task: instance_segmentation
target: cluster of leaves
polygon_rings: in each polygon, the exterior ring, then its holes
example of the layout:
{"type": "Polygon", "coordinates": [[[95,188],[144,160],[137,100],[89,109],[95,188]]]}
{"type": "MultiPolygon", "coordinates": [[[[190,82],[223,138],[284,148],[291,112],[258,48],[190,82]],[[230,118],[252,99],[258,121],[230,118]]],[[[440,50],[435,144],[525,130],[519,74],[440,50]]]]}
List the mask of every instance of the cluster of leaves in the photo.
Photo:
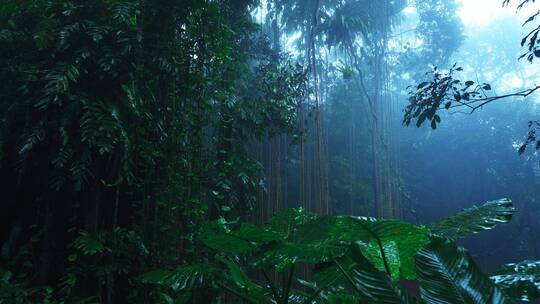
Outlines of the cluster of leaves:
{"type": "Polygon", "coordinates": [[[228,293],[247,303],[487,303],[509,303],[517,299],[536,299],[538,288],[534,284],[539,277],[532,261],[505,266],[491,277],[481,272],[465,249],[456,244],[454,240],[475,233],[494,228],[498,224],[510,221],[514,210],[512,203],[505,198],[465,210],[455,216],[429,226],[415,226],[402,221],[349,216],[319,217],[300,209],[290,209],[278,213],[262,228],[247,223],[219,221],[205,223],[198,238],[205,248],[207,258],[199,263],[182,265],[175,270],[160,269],[141,275],[140,280],[147,283],[157,284],[164,287],[162,297],[185,304],[200,291],[213,292],[218,297],[228,293]],[[420,295],[414,295],[399,283],[404,280],[415,281],[420,287],[420,295]],[[314,273],[313,279],[307,282],[300,274],[302,269],[311,269],[314,273]],[[262,273],[262,283],[250,278],[252,273],[262,273]],[[282,279],[282,284],[275,283],[278,277],[282,279]],[[523,277],[530,283],[525,284],[523,277]]]}
{"type": "Polygon", "coordinates": [[[417,85],[416,87],[409,87],[409,102],[404,111],[405,111],[403,122],[408,127],[412,121],[416,119],[416,126],[419,127],[426,121],[431,121],[431,128],[436,129],[441,120],[438,111],[443,108],[447,110],[456,107],[465,106],[474,111],[478,105],[473,106],[471,105],[487,97],[486,91],[490,91],[491,87],[488,83],[478,84],[471,80],[465,81],[455,78],[455,73],[464,70],[455,64],[449,70],[445,72],[434,67],[431,72],[426,73],[430,79],[417,85]]]}
{"type": "MultiPolygon", "coordinates": [[[[442,72],[435,66],[431,71],[426,73],[430,79],[421,83],[414,87],[409,85],[408,103],[404,110],[403,124],[408,126],[416,119],[415,125],[419,127],[427,121],[430,121],[431,129],[436,129],[438,124],[442,121],[439,114],[440,110],[450,110],[455,109],[457,114],[459,109],[464,108],[466,111],[462,113],[472,114],[473,112],[494,101],[514,97],[526,97],[536,92],[540,87],[538,86],[513,93],[504,95],[487,95],[492,89],[491,85],[487,83],[477,83],[471,80],[463,81],[455,77],[456,72],[464,70],[455,64],[446,72],[442,72]]],[[[518,154],[523,154],[528,146],[534,143],[537,151],[540,147],[540,141],[537,137],[536,132],[539,126],[539,121],[528,121],[529,131],[525,140],[518,150],[518,154]]]]}

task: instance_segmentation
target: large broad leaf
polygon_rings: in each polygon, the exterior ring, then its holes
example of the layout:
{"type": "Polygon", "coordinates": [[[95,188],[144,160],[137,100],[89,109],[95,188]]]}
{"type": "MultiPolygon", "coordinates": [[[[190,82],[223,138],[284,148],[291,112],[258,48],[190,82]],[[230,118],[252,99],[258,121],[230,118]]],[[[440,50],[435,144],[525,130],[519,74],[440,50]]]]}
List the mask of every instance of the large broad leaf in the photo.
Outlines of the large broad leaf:
{"type": "Polygon", "coordinates": [[[281,223],[287,223],[288,229],[284,230],[288,238],[283,242],[275,242],[262,248],[263,250],[255,261],[255,265],[273,266],[277,271],[283,271],[292,263],[304,262],[312,264],[331,261],[342,256],[346,253],[351,242],[360,242],[364,254],[379,270],[387,271],[387,266],[394,279],[415,279],[414,254],[429,242],[428,236],[429,232],[425,227],[417,227],[399,220],[380,220],[375,218],[342,216],[334,217],[306,217],[302,212],[294,211],[284,213],[285,217],[280,215],[281,223]],[[297,219],[302,223],[293,223],[282,219],[289,219],[293,217],[297,219]]]}
{"type": "Polygon", "coordinates": [[[276,271],[281,272],[289,269],[292,264],[303,263],[313,264],[328,260],[344,254],[345,252],[344,246],[336,243],[330,240],[326,240],[326,242],[302,244],[288,242],[274,243],[264,247],[253,256],[252,265],[257,268],[267,267],[272,268],[276,271]]]}
{"type": "Polygon", "coordinates": [[[382,271],[387,271],[386,267],[388,267],[393,279],[397,279],[412,280],[416,279],[416,274],[414,257],[417,251],[419,250],[429,242],[428,236],[429,232],[427,228],[420,226],[415,226],[400,220],[377,219],[368,217],[337,217],[336,224],[331,233],[332,238],[343,241],[352,242],[356,242],[360,241],[362,252],[373,265],[378,269],[382,271]],[[383,263],[386,258],[386,265],[383,263]],[[383,260],[383,250],[385,258],[383,260]]]}
{"type": "Polygon", "coordinates": [[[283,239],[283,237],[276,232],[269,229],[259,227],[255,225],[247,223],[242,223],[238,229],[230,232],[231,234],[238,238],[242,239],[249,242],[259,244],[259,245],[283,239]]]}
{"type": "Polygon", "coordinates": [[[206,246],[215,250],[222,252],[237,254],[245,254],[251,252],[254,248],[253,244],[246,240],[238,237],[237,235],[233,234],[229,231],[222,225],[217,222],[206,222],[203,226],[202,231],[198,237],[198,240],[202,242],[206,246]]]}
{"type": "Polygon", "coordinates": [[[264,244],[276,241],[282,240],[282,237],[276,232],[247,223],[243,223],[236,229],[232,230],[217,222],[207,222],[204,225],[201,233],[198,238],[204,245],[217,251],[238,254],[247,254],[257,249],[264,244]]]}
{"type": "Polygon", "coordinates": [[[495,285],[489,278],[480,271],[467,251],[453,242],[442,238],[433,238],[430,243],[417,254],[417,271],[421,288],[422,299],[428,303],[447,304],[485,304],[489,303],[498,304],[509,303],[500,288],[495,285]]]}
{"type": "Polygon", "coordinates": [[[430,227],[432,232],[441,236],[453,239],[457,239],[486,230],[493,229],[496,225],[509,222],[511,220],[515,210],[511,200],[507,199],[501,199],[488,202],[481,206],[475,206],[465,210],[449,218],[436,223],[430,227]]]}
{"type": "Polygon", "coordinates": [[[374,267],[368,259],[362,253],[361,248],[357,243],[351,246],[351,257],[354,263],[346,268],[341,262],[336,260],[335,263],[340,272],[335,274],[344,277],[354,288],[358,297],[368,303],[392,304],[417,303],[414,299],[403,292],[392,280],[390,276],[374,267]]]}
{"type": "Polygon", "coordinates": [[[279,272],[286,270],[293,264],[298,263],[308,263],[313,264],[332,260],[343,255],[347,250],[347,244],[335,239],[330,236],[330,232],[335,226],[337,220],[333,217],[315,217],[311,215],[306,215],[302,209],[290,209],[274,217],[274,222],[269,226],[278,231],[273,231],[285,237],[282,240],[265,244],[254,256],[252,264],[256,267],[270,267],[279,272]],[[289,228],[282,227],[284,225],[289,228]]]}
{"type": "MultiPolygon", "coordinates": [[[[315,277],[318,285],[322,287],[329,286],[344,288],[348,285],[354,286],[355,294],[355,299],[363,299],[353,303],[416,303],[419,301],[403,290],[385,272],[375,268],[367,258],[363,255],[358,243],[350,247],[352,248],[356,245],[356,249],[345,256],[331,263],[317,265],[315,277]]],[[[334,300],[346,300],[338,297],[334,300]]],[[[350,303],[346,301],[342,303],[350,303]]]]}
{"type": "Polygon", "coordinates": [[[503,289],[506,295],[516,300],[527,301],[534,301],[540,297],[540,261],[531,261],[527,260],[517,263],[507,264],[503,266],[490,277],[496,285],[503,289]]]}

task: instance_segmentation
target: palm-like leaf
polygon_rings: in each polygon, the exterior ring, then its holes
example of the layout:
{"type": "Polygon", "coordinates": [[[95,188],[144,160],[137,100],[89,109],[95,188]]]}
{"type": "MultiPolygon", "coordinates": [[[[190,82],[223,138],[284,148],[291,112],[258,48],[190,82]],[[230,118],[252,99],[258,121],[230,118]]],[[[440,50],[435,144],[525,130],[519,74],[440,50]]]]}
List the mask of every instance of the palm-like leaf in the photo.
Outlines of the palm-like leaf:
{"type": "Polygon", "coordinates": [[[527,260],[517,263],[507,264],[503,266],[495,273],[491,277],[495,284],[501,288],[510,297],[516,300],[527,301],[534,301],[540,297],[540,261],[532,261],[527,260]]]}
{"type": "Polygon", "coordinates": [[[467,251],[456,244],[446,239],[440,238],[433,238],[430,243],[417,254],[417,270],[421,287],[421,291],[422,299],[428,303],[441,304],[485,304],[489,303],[498,304],[509,303],[500,288],[495,285],[486,275],[482,274],[467,251]]]}
{"type": "Polygon", "coordinates": [[[97,236],[93,236],[86,232],[80,232],[79,236],[75,240],[72,245],[81,252],[85,255],[93,255],[104,252],[104,251],[109,250],[102,242],[97,236]]]}
{"type": "Polygon", "coordinates": [[[330,304],[354,304],[361,303],[359,297],[355,295],[349,294],[341,293],[339,294],[333,294],[329,296],[328,295],[327,303],[330,304]]]}
{"type": "Polygon", "coordinates": [[[496,225],[509,222],[512,218],[515,209],[511,200],[507,199],[498,199],[500,200],[491,201],[479,206],[475,206],[465,210],[449,218],[436,223],[430,227],[432,232],[441,236],[453,239],[457,239],[486,230],[493,229],[496,225]]]}
{"type": "Polygon", "coordinates": [[[223,274],[222,273],[221,269],[214,265],[209,263],[195,263],[197,264],[184,265],[173,271],[157,269],[139,276],[139,280],[145,283],[162,285],[171,288],[176,291],[184,291],[207,286],[212,286],[217,277],[223,274]]]}

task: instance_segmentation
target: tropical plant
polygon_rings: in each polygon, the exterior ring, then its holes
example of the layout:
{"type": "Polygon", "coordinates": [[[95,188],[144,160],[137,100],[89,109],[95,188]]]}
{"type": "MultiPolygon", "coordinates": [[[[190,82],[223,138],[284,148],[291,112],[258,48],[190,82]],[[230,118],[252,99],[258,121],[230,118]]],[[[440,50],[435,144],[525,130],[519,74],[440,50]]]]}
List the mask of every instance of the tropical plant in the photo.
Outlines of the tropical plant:
{"type": "Polygon", "coordinates": [[[198,238],[208,259],[199,263],[179,266],[176,270],[156,270],[139,276],[141,281],[161,285],[168,299],[175,293],[185,300],[189,299],[194,293],[212,290],[218,297],[229,294],[247,303],[468,303],[508,303],[518,299],[532,300],[537,297],[534,281],[539,278],[534,262],[505,266],[498,274],[491,277],[481,272],[466,249],[456,244],[454,239],[494,228],[496,224],[510,222],[514,210],[512,202],[505,198],[468,209],[454,216],[428,227],[411,225],[401,221],[349,216],[323,217],[312,215],[301,209],[290,209],[277,213],[262,227],[240,222],[206,222],[198,238]],[[413,280],[420,287],[420,293],[416,296],[400,284],[403,280],[413,280]],[[310,269],[315,275],[309,279],[301,276],[304,269],[310,269]],[[260,273],[262,281],[251,279],[253,273],[260,273]],[[530,284],[518,284],[525,276],[530,284]]]}

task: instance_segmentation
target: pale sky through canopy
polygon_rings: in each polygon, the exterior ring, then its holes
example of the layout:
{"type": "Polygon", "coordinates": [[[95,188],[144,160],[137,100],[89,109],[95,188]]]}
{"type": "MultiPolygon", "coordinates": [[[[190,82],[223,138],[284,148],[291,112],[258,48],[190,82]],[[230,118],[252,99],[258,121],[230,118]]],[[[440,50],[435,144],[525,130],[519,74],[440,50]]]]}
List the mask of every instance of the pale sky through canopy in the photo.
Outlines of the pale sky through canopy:
{"type": "Polygon", "coordinates": [[[486,26],[493,22],[500,17],[505,14],[514,13],[513,9],[507,8],[503,8],[501,2],[503,1],[495,0],[457,0],[462,6],[458,13],[463,22],[467,26],[477,27],[480,26],[486,26]]]}
{"type": "Polygon", "coordinates": [[[496,22],[498,19],[511,16],[517,16],[525,19],[521,19],[522,21],[526,20],[526,18],[534,13],[535,4],[526,5],[522,10],[516,13],[516,8],[517,0],[508,7],[502,7],[502,0],[457,0],[462,6],[458,13],[464,24],[468,27],[481,27],[488,26],[496,22]]]}
{"type": "MultiPolygon", "coordinates": [[[[465,26],[464,32],[467,38],[473,37],[478,40],[490,41],[490,33],[494,34],[504,30],[505,33],[515,33],[516,37],[500,37],[502,40],[494,43],[508,43],[507,38],[518,47],[522,37],[531,30],[529,28],[538,26],[538,19],[523,27],[522,25],[530,16],[536,13],[539,7],[538,3],[530,3],[524,6],[521,10],[517,11],[516,7],[522,1],[512,0],[507,8],[502,6],[503,0],[456,0],[462,7],[458,10],[458,14],[465,26]],[[479,32],[489,34],[478,35],[479,32]]],[[[517,64],[505,75],[504,80],[493,84],[502,92],[510,92],[532,86],[536,84],[537,67],[536,63],[531,65],[525,60],[518,60],[519,55],[523,54],[523,51],[518,51],[513,59],[517,64]]],[[[492,56],[494,55],[484,52],[482,56],[492,56]]],[[[471,71],[478,72],[472,67],[466,67],[471,71]]],[[[477,62],[482,62],[481,58],[476,58],[477,62]]],[[[469,77],[475,77],[472,73],[469,77]]],[[[458,56],[456,61],[459,61],[459,54],[458,56]]],[[[488,77],[487,81],[491,81],[488,77]]],[[[495,42],[492,41],[487,44],[495,42]]]]}

